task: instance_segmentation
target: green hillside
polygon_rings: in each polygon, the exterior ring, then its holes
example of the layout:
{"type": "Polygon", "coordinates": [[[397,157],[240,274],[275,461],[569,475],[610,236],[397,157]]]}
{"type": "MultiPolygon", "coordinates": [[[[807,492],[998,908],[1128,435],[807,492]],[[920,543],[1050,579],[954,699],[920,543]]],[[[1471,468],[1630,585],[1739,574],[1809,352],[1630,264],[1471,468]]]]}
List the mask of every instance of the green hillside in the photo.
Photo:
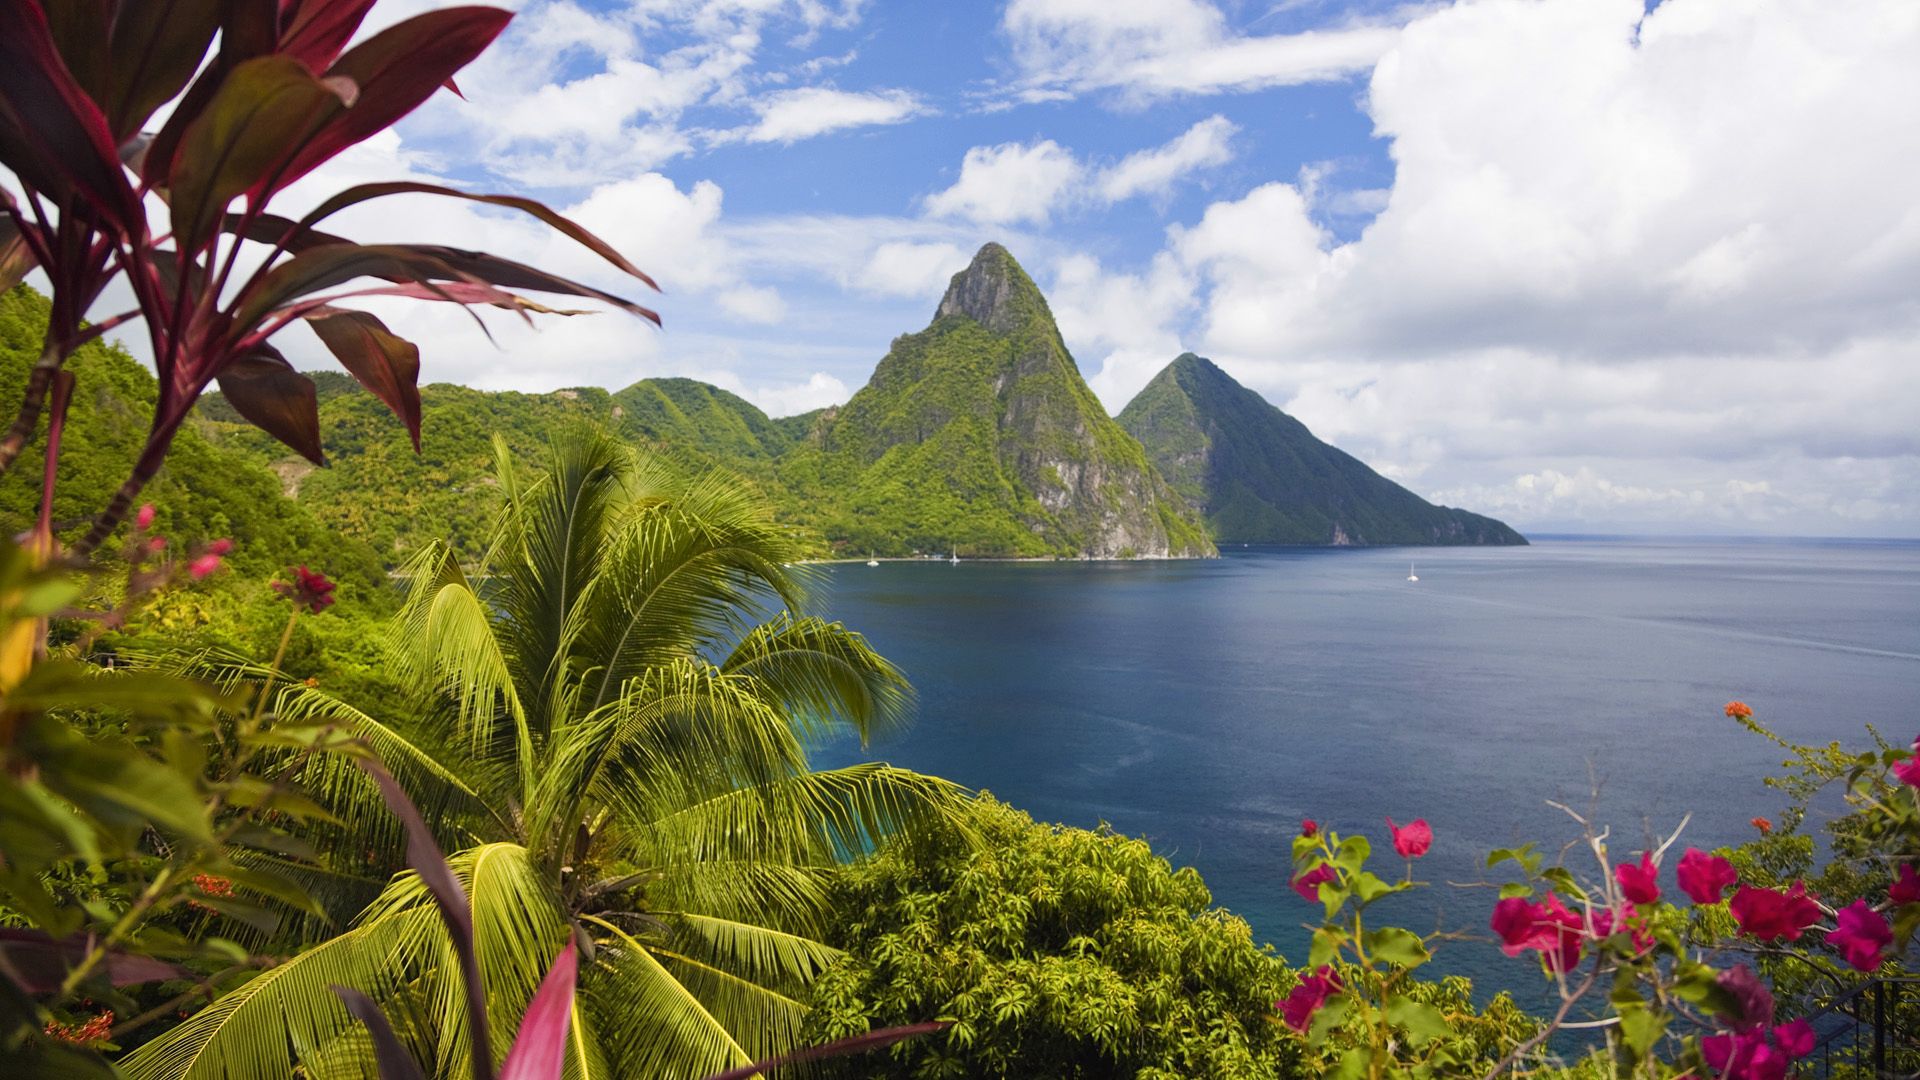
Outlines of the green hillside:
{"type": "Polygon", "coordinates": [[[1240,384],[1208,360],[1186,353],[1160,372],[1121,412],[1118,422],[1134,435],[1181,496],[1203,511],[1216,539],[1221,541],[1295,544],[1414,545],[1526,544],[1525,538],[1502,522],[1463,510],[1434,505],[1378,474],[1357,459],[1314,437],[1305,426],[1240,384]]]}
{"type": "Polygon", "coordinates": [[[953,281],[928,329],[897,339],[866,385],[845,405],[817,416],[779,467],[779,476],[796,500],[795,510],[843,549],[897,554],[959,550],[962,554],[1120,557],[1212,554],[1202,528],[1148,461],[1140,445],[1110,418],[1081,377],[1037,288],[1004,247],[989,243],[953,281]]]}

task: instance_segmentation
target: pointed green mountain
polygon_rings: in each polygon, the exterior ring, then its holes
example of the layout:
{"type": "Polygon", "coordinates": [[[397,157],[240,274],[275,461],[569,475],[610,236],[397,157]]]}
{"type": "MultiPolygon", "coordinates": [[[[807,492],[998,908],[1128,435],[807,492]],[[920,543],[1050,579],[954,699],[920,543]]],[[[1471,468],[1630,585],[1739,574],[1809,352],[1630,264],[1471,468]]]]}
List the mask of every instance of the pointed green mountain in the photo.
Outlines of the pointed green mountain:
{"type": "Polygon", "coordinates": [[[1215,538],[1227,542],[1327,545],[1443,545],[1526,544],[1524,537],[1500,521],[1466,511],[1431,504],[1338,449],[1314,437],[1304,425],[1241,385],[1210,361],[1188,353],[1161,371],[1121,412],[1118,423],[1135,436],[1177,491],[1203,512],[1215,538]]]}
{"type": "Polygon", "coordinates": [[[781,480],[804,501],[826,508],[818,527],[844,550],[891,553],[960,551],[963,555],[1145,557],[1208,555],[1214,552],[1199,522],[1149,462],[1141,446],[1114,422],[1085,383],[1062,341],[1043,295],[1004,247],[988,243],[967,269],[955,275],[927,330],[897,338],[869,381],[847,404],[816,416],[779,469],[781,480]]]}

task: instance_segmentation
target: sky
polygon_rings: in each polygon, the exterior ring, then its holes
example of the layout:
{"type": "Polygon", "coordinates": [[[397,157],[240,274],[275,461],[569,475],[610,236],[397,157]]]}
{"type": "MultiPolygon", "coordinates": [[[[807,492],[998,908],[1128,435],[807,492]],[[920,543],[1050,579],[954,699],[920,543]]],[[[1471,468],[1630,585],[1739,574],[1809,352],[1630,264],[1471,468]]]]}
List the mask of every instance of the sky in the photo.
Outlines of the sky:
{"type": "MultiPolygon", "coordinates": [[[[1181,351],[1203,354],[1325,438],[1429,499],[1502,517],[1524,530],[1920,537],[1920,62],[1920,2],[1888,0],[1480,0],[1412,5],[1325,0],[532,0],[451,93],[301,183],[290,204],[363,180],[415,177],[543,198],[609,239],[664,286],[654,297],[528,220],[487,208],[409,196],[334,219],[348,237],[448,242],[498,251],[633,294],[662,312],[664,330],[615,312],[543,321],[536,332],[496,318],[494,345],[448,305],[380,306],[380,314],[423,347],[424,380],[538,391],[681,374],[722,385],[778,416],[843,401],[863,384],[893,338],[925,327],[949,278],[988,240],[1006,244],[1046,292],[1076,363],[1113,413],[1181,351]]],[[[281,344],[302,367],[330,363],[303,328],[281,344]]],[[[375,18],[389,22],[430,4],[387,0],[375,18]]]]}

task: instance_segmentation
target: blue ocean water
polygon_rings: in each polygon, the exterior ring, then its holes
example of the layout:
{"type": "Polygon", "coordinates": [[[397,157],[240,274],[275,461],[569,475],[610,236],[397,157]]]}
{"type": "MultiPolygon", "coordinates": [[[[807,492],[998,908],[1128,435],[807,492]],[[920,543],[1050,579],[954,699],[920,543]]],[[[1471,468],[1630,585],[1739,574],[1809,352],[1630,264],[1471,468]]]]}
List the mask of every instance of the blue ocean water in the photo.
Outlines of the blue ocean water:
{"type": "MultiPolygon", "coordinates": [[[[1682,842],[1708,847],[1752,837],[1751,817],[1777,814],[1782,800],[1761,783],[1784,755],[1721,714],[1734,698],[1790,740],[1865,742],[1868,723],[1900,743],[1920,732],[1920,542],[1547,539],[1521,549],[1231,549],[1219,560],[1152,563],[899,563],[834,565],[823,575],[819,609],[861,631],[908,673],[920,695],[913,728],[864,752],[849,742],[819,748],[823,766],[875,757],[989,791],[1042,819],[1087,827],[1105,821],[1202,873],[1214,896],[1295,961],[1304,959],[1309,907],[1287,888],[1289,845],[1304,817],[1387,844],[1384,817],[1428,819],[1437,839],[1416,873],[1435,887],[1390,900],[1405,926],[1483,929],[1494,895],[1480,888],[1488,850],[1534,839],[1554,853],[1578,828],[1547,800],[1565,803],[1611,826],[1615,854],[1635,852],[1691,814],[1682,842]]],[[[1467,945],[1442,955],[1445,969],[1510,981],[1491,947],[1467,945]]],[[[1387,849],[1383,875],[1401,866],[1387,849]]]]}

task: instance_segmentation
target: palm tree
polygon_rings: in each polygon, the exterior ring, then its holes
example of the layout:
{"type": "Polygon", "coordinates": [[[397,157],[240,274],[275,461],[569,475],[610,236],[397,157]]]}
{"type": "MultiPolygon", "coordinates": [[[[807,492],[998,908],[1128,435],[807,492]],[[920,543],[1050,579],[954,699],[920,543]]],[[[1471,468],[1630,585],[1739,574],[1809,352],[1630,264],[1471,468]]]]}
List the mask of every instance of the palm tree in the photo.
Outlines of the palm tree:
{"type": "MultiPolygon", "coordinates": [[[[826,881],[837,865],[890,836],[957,819],[963,792],[947,782],[876,763],[812,772],[805,751],[810,738],[851,728],[864,738],[903,721],[912,699],[902,674],[845,626],[802,615],[805,588],[795,540],[733,479],[689,477],[592,432],[557,439],[546,476],[523,489],[504,447],[495,442],[504,513],[481,568],[470,575],[445,543],[424,547],[404,569],[411,588],[396,624],[396,665],[404,679],[432,690],[423,726],[385,725],[304,685],[281,688],[276,707],[289,715],[331,714],[357,729],[432,814],[470,901],[496,1047],[503,1047],[551,959],[571,935],[584,952],[569,1064],[575,1076],[700,1077],[792,1048],[804,1011],[797,994],[838,954],[816,940],[826,914],[826,881]]],[[[229,992],[124,1063],[134,1077],[284,1076],[298,1063],[311,1075],[358,1075],[369,1062],[363,1036],[325,987],[352,985],[380,998],[419,1058],[455,1075],[469,1042],[452,942],[417,876],[400,873],[340,932],[229,992]]],[[[339,818],[340,844],[392,829],[370,787],[335,761],[306,779],[339,818]]]]}

